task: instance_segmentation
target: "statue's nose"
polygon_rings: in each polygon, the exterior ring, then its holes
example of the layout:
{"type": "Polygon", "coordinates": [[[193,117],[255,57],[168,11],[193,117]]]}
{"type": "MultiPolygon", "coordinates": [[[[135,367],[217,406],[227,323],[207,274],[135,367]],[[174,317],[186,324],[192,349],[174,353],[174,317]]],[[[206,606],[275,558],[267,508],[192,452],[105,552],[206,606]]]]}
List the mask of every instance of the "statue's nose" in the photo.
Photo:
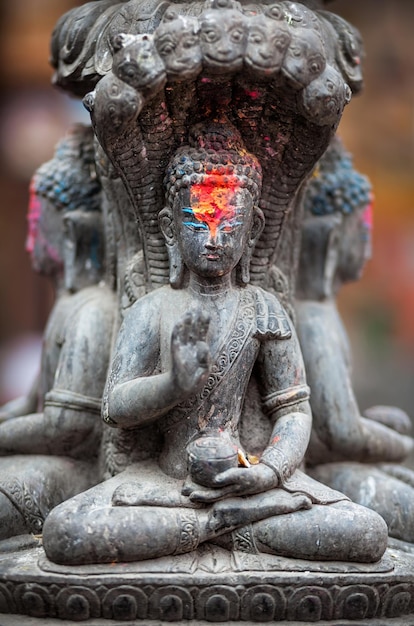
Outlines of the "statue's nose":
{"type": "Polygon", "coordinates": [[[220,230],[216,230],[215,232],[209,232],[209,237],[205,245],[206,248],[210,250],[220,248],[222,244],[221,238],[222,239],[220,230]]]}
{"type": "Polygon", "coordinates": [[[223,36],[217,48],[217,51],[220,55],[225,56],[229,56],[232,52],[233,48],[231,42],[229,38],[225,36],[223,36]]]}

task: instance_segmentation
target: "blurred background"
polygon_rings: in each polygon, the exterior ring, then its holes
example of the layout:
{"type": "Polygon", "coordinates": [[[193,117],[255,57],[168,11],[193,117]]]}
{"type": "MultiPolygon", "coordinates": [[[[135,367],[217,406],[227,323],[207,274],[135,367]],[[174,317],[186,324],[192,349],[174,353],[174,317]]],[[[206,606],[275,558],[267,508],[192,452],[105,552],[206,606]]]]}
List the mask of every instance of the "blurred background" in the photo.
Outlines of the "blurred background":
{"type": "MultiPolygon", "coordinates": [[[[344,289],[340,297],[340,307],[352,342],[355,384],[361,408],[374,404],[396,404],[414,416],[414,38],[414,2],[406,0],[334,0],[329,7],[359,28],[364,38],[366,53],[364,67],[366,90],[348,106],[340,126],[340,133],[359,170],[370,177],[375,192],[374,255],[361,281],[344,289]]],[[[54,298],[48,282],[33,273],[24,249],[29,181],[34,170],[52,156],[55,143],[75,121],[89,121],[81,104],[50,86],[51,70],[48,63],[50,34],[57,19],[64,11],[83,3],[75,0],[3,0],[0,6],[0,388],[0,403],[25,392],[36,372],[41,346],[41,334],[54,298]]]]}

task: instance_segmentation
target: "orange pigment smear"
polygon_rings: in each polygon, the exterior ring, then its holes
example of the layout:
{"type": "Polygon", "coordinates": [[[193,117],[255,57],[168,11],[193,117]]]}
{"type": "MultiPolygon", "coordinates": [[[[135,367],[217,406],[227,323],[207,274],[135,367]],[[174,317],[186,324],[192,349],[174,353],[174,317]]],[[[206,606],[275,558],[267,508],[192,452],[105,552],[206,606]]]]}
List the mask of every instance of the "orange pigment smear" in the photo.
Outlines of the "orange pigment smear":
{"type": "Polygon", "coordinates": [[[240,185],[240,181],[233,177],[218,175],[214,175],[205,179],[202,183],[195,184],[191,186],[191,196],[190,200],[191,208],[196,218],[200,221],[206,223],[212,236],[216,236],[219,225],[225,221],[229,221],[235,217],[237,208],[234,202],[234,194],[241,189],[240,185]]]}

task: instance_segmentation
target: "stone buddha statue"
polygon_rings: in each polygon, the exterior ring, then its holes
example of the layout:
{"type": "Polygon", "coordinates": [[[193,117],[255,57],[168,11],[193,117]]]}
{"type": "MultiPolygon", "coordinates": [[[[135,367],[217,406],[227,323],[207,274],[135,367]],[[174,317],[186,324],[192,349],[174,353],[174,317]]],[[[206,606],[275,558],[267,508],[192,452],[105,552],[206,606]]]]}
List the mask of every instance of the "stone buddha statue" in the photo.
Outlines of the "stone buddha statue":
{"type": "Polygon", "coordinates": [[[159,430],[163,443],[159,458],[135,463],[118,475],[56,507],[45,522],[43,538],[47,558],[58,563],[75,564],[142,560],[194,551],[202,542],[213,542],[231,550],[248,545],[250,550],[299,558],[372,562],[380,558],[388,542],[385,522],[376,513],[352,503],[342,495],[309,478],[300,471],[311,431],[309,396],[300,349],[294,329],[279,301],[261,288],[249,284],[250,256],[263,228],[264,217],[258,206],[262,175],[258,160],[246,149],[237,130],[228,123],[208,122],[193,127],[189,143],[175,151],[165,174],[166,205],[159,215],[159,225],[166,242],[170,264],[170,284],[156,289],[135,302],[125,314],[114,350],[104,396],[103,419],[114,428],[135,431],[151,424],[159,430]],[[241,448],[238,430],[246,389],[254,367],[258,374],[263,407],[272,425],[270,440],[258,459],[249,458],[248,451],[241,448]]]}
{"type": "Polygon", "coordinates": [[[310,182],[306,195],[301,256],[297,286],[297,328],[310,387],[313,425],[307,460],[310,475],[348,495],[352,500],[379,512],[387,522],[390,535],[409,542],[414,542],[413,471],[396,464],[404,461],[413,449],[413,439],[408,435],[411,424],[407,414],[394,407],[376,406],[369,409],[362,415],[355,397],[351,377],[351,359],[346,333],[336,306],[337,294],[344,284],[359,279],[371,249],[372,197],[369,182],[353,168],[351,157],[345,150],[339,138],[335,138],[310,182]]]}
{"type": "Polygon", "coordinates": [[[26,414],[16,415],[17,404],[2,409],[9,419],[0,424],[0,466],[2,471],[0,481],[0,538],[27,532],[38,534],[49,511],[60,502],[99,481],[97,461],[101,437],[100,408],[108,364],[113,322],[114,296],[103,282],[105,266],[100,205],[100,185],[94,173],[94,157],[93,134],[89,127],[77,126],[59,144],[53,159],[39,168],[32,181],[28,219],[29,225],[27,247],[35,270],[51,278],[56,292],[56,301],[50,314],[44,336],[40,373],[30,400],[26,402],[26,414]]]}

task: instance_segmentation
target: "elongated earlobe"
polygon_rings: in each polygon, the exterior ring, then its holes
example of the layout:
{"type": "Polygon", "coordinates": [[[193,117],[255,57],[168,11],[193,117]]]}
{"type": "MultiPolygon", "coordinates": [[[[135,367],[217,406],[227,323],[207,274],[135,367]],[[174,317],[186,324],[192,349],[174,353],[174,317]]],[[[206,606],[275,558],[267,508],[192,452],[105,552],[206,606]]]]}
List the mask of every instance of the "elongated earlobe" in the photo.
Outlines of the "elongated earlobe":
{"type": "Polygon", "coordinates": [[[240,260],[237,266],[236,271],[237,283],[242,286],[246,286],[250,281],[250,263],[252,254],[252,250],[250,248],[246,248],[246,250],[240,260]]]}
{"type": "Polygon", "coordinates": [[[75,220],[71,219],[67,216],[63,218],[64,238],[64,279],[65,289],[71,292],[76,291],[76,272],[77,270],[76,265],[78,242],[77,225],[75,220]]]}
{"type": "Polygon", "coordinates": [[[260,208],[255,206],[253,210],[252,225],[246,248],[240,260],[236,270],[237,281],[242,287],[250,283],[250,264],[253,251],[256,244],[263,230],[265,218],[260,208]]]}
{"type": "Polygon", "coordinates": [[[327,298],[331,296],[335,287],[334,283],[338,268],[339,258],[340,236],[339,229],[339,225],[335,225],[329,234],[326,251],[323,281],[323,296],[327,298]]]}
{"type": "Polygon", "coordinates": [[[178,289],[183,288],[185,269],[176,236],[175,231],[172,212],[169,207],[165,207],[159,214],[159,225],[165,239],[169,260],[169,279],[171,287],[178,289]]]}
{"type": "Polygon", "coordinates": [[[67,212],[63,218],[64,236],[64,274],[65,288],[71,292],[75,292],[87,286],[97,284],[102,278],[104,271],[104,259],[102,215],[100,211],[85,211],[81,209],[67,212]]]}

